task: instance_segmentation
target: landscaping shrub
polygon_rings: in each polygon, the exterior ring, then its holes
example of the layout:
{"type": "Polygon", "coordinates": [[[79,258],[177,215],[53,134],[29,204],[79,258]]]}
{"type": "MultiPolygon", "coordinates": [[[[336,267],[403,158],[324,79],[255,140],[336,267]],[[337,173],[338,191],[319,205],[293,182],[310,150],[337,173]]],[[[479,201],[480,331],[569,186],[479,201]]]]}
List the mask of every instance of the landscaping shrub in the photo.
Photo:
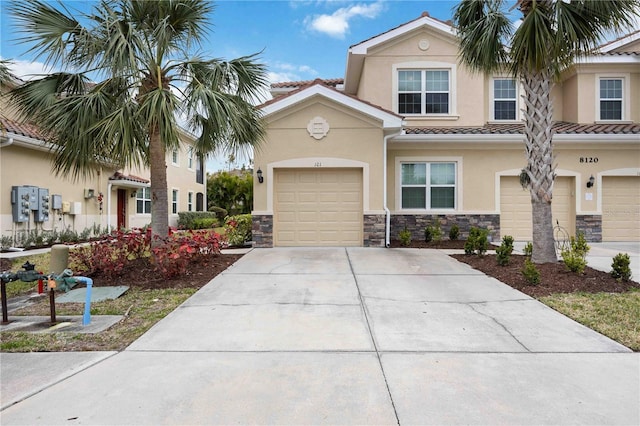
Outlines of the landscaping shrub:
{"type": "Polygon", "coordinates": [[[400,244],[405,247],[410,245],[411,241],[411,233],[405,226],[404,230],[403,230],[399,232],[399,236],[400,244]]]}
{"type": "Polygon", "coordinates": [[[180,275],[187,272],[187,267],[199,258],[207,256],[220,254],[220,238],[218,234],[209,230],[203,231],[195,231],[184,233],[175,233],[170,236],[163,245],[152,249],[155,258],[156,266],[163,276],[168,278],[180,275]]]}
{"type": "Polygon", "coordinates": [[[223,208],[215,206],[212,206],[208,208],[209,212],[211,212],[215,213],[216,217],[220,223],[223,223],[228,214],[227,210],[223,208]]]}
{"type": "Polygon", "coordinates": [[[460,230],[459,232],[459,227],[457,224],[453,224],[450,229],[449,232],[449,239],[452,240],[456,240],[459,238],[460,230]]]}
{"type": "Polygon", "coordinates": [[[590,248],[582,232],[578,232],[577,237],[571,237],[569,247],[561,251],[561,256],[565,265],[571,272],[582,273],[587,265],[586,256],[590,248]]]}
{"type": "Polygon", "coordinates": [[[464,245],[465,254],[469,254],[468,255],[476,253],[480,256],[484,255],[488,247],[488,230],[480,228],[472,227],[469,232],[469,235],[464,245]]]}
{"type": "Polygon", "coordinates": [[[252,234],[252,216],[248,213],[243,215],[230,216],[225,219],[225,233],[229,246],[237,246],[242,245],[246,242],[251,240],[252,234]]]}
{"type": "Polygon", "coordinates": [[[540,283],[540,272],[530,259],[526,257],[525,264],[521,272],[528,283],[532,285],[536,285],[540,283]]]}
{"type": "Polygon", "coordinates": [[[210,227],[212,226],[203,226],[205,222],[211,224],[211,218],[217,225],[217,215],[213,212],[203,212],[200,211],[196,212],[178,212],[178,220],[177,224],[179,229],[188,229],[186,230],[201,229],[210,227]],[[209,221],[202,222],[202,219],[209,219],[209,221]],[[200,221],[197,224],[196,221],[200,221]]]}
{"type": "Polygon", "coordinates": [[[533,248],[532,242],[527,242],[524,247],[523,251],[524,255],[530,258],[532,256],[533,248]]]}
{"type": "Polygon", "coordinates": [[[431,225],[425,228],[425,242],[429,242],[433,241],[438,242],[442,240],[442,233],[440,219],[436,216],[434,216],[431,225]]]}
{"type": "Polygon", "coordinates": [[[202,229],[208,229],[217,227],[219,223],[217,219],[218,218],[198,218],[200,219],[195,219],[193,222],[193,228],[191,228],[195,230],[202,229]]]}
{"type": "Polygon", "coordinates": [[[612,265],[612,269],[610,273],[611,276],[618,281],[630,281],[632,274],[630,267],[630,256],[625,253],[618,253],[613,259],[612,265]]]}
{"type": "Polygon", "coordinates": [[[503,237],[501,245],[496,249],[496,255],[497,263],[501,266],[505,266],[509,264],[510,257],[513,251],[513,244],[514,240],[512,236],[507,235],[503,237]]]}

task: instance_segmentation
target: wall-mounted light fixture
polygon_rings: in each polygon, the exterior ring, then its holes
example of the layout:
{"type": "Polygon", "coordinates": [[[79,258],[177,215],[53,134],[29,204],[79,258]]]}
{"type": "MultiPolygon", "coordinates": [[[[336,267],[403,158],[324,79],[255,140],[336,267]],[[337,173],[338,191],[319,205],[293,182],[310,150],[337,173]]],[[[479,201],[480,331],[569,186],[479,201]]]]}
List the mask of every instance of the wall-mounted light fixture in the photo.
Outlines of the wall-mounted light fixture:
{"type": "Polygon", "coordinates": [[[259,183],[263,183],[264,182],[263,173],[261,169],[259,168],[256,173],[257,177],[258,177],[258,181],[259,183]]]}
{"type": "Polygon", "coordinates": [[[586,187],[589,188],[593,187],[595,182],[595,179],[593,175],[591,175],[587,183],[586,182],[586,187]]]}

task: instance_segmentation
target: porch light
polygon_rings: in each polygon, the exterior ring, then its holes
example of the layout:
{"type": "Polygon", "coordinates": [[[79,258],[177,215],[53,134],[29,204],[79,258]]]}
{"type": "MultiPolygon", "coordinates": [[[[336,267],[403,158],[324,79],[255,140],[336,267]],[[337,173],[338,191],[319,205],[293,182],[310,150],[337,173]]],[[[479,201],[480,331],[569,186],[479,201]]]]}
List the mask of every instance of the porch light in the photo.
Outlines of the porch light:
{"type": "Polygon", "coordinates": [[[261,183],[263,183],[264,179],[263,177],[263,173],[261,169],[258,169],[256,173],[258,178],[258,182],[261,183]]]}
{"type": "Polygon", "coordinates": [[[594,185],[595,179],[593,175],[591,175],[587,183],[586,182],[586,187],[589,188],[593,187],[594,185]]]}

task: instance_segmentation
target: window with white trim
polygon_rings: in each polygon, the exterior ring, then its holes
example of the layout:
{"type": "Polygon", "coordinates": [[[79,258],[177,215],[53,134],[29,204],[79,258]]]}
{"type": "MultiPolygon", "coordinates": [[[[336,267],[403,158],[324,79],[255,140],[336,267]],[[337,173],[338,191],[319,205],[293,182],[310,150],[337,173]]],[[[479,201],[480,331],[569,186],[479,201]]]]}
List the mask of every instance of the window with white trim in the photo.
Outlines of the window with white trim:
{"type": "Polygon", "coordinates": [[[172,214],[177,214],[178,212],[178,190],[174,189],[175,190],[172,190],[172,214]]]}
{"type": "Polygon", "coordinates": [[[187,163],[188,169],[193,169],[194,157],[194,147],[190,147],[188,148],[187,157],[187,163]]]}
{"type": "Polygon", "coordinates": [[[623,120],[623,79],[619,78],[600,78],[599,83],[599,120],[623,120]]]}
{"type": "Polygon", "coordinates": [[[450,71],[447,69],[431,69],[427,70],[398,70],[398,113],[403,114],[427,115],[436,114],[446,115],[450,113],[450,71]]]}
{"type": "Polygon", "coordinates": [[[150,188],[140,188],[136,193],[136,214],[151,214],[151,193],[150,188]]]}
{"type": "Polygon", "coordinates": [[[188,192],[187,209],[189,212],[193,211],[193,203],[194,193],[192,192],[188,192]]]}
{"type": "Polygon", "coordinates": [[[401,209],[456,209],[456,163],[452,162],[407,162],[401,164],[401,209]]]}
{"type": "Polygon", "coordinates": [[[517,116],[517,88],[515,79],[497,78],[493,80],[493,120],[499,121],[502,120],[516,120],[517,116]]]}
{"type": "Polygon", "coordinates": [[[173,150],[171,154],[171,161],[173,165],[179,165],[179,155],[178,150],[173,150]]]}

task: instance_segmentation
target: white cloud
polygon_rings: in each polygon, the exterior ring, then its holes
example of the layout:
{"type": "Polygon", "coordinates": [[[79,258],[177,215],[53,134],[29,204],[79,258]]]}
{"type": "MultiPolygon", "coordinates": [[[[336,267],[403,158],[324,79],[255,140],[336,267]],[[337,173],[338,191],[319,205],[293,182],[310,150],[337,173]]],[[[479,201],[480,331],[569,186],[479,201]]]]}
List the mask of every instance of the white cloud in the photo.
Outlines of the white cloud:
{"type": "Polygon", "coordinates": [[[350,20],[359,17],[371,19],[376,18],[383,9],[383,3],[380,1],[374,3],[368,4],[353,5],[348,7],[340,8],[330,15],[324,14],[305,18],[304,22],[309,30],[326,34],[332,37],[342,39],[348,31],[350,20]]]}
{"type": "Polygon", "coordinates": [[[308,80],[316,77],[320,74],[315,69],[307,65],[299,65],[281,62],[277,62],[269,66],[270,70],[268,73],[268,79],[270,83],[293,81],[308,80]]]}
{"type": "Polygon", "coordinates": [[[30,80],[41,77],[42,75],[50,73],[56,71],[53,69],[47,68],[44,63],[40,62],[35,62],[20,60],[11,60],[11,64],[9,66],[10,71],[16,76],[24,80],[30,80]]]}

